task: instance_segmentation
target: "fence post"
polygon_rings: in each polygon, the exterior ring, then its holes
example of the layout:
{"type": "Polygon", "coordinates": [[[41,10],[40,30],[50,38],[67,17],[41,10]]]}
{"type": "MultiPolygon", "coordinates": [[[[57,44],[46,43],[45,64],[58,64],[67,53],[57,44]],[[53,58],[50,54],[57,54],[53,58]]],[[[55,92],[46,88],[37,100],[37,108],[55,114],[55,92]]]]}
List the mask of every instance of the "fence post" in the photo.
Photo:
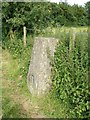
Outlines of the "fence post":
{"type": "Polygon", "coordinates": [[[76,29],[75,28],[71,28],[70,31],[70,37],[69,48],[69,52],[70,52],[74,49],[75,43],[76,31],[76,29]]]}
{"type": "Polygon", "coordinates": [[[26,27],[24,25],[23,29],[24,35],[24,47],[26,47],[26,27]]]}

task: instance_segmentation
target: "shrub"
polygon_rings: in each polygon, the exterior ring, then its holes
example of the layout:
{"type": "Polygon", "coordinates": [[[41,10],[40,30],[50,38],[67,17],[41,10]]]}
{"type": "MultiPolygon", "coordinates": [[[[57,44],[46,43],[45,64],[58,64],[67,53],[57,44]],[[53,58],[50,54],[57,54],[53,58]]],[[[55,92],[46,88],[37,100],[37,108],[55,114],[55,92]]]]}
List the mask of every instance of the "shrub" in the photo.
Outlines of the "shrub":
{"type": "Polygon", "coordinates": [[[53,88],[56,93],[57,97],[63,101],[64,103],[69,105],[71,110],[70,112],[71,112],[73,116],[81,118],[88,117],[90,117],[89,110],[89,95],[88,84],[88,46],[87,33],[78,33],[76,37],[76,40],[74,49],[70,54],[69,52],[69,48],[67,40],[68,40],[69,36],[64,34],[64,36],[62,36],[62,40],[60,40],[56,49],[54,60],[54,62],[52,65],[52,74],[53,88]]]}

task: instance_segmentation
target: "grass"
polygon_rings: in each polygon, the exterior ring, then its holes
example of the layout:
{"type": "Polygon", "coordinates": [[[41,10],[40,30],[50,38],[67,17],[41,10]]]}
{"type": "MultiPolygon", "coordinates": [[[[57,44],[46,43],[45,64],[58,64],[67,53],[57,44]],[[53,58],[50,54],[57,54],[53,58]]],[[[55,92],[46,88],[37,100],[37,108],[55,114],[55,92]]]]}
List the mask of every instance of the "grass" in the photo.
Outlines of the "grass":
{"type": "Polygon", "coordinates": [[[37,104],[38,104],[40,112],[43,112],[44,115],[48,117],[46,118],[70,118],[71,116],[71,114],[69,112],[69,108],[62,103],[63,102],[59,100],[51,93],[47,94],[49,95],[38,97],[40,98],[35,98],[34,96],[33,101],[37,104]]]}
{"type": "MultiPolygon", "coordinates": [[[[24,110],[22,105],[18,102],[17,101],[15,97],[16,95],[17,97],[17,93],[18,91],[18,95],[22,95],[24,92],[22,93],[22,91],[21,93],[22,87],[20,87],[17,85],[21,83],[23,85],[23,83],[24,82],[20,82],[23,81],[22,79],[21,81],[19,79],[19,74],[18,72],[20,68],[20,64],[19,66],[17,60],[12,59],[12,57],[9,53],[8,50],[4,50],[3,53],[3,59],[2,70],[3,74],[2,81],[2,105],[3,117],[7,118],[10,117],[8,118],[16,117],[14,118],[18,117],[17,118],[21,117],[25,117],[27,116],[27,112],[24,110]]],[[[27,93],[28,93],[28,89],[27,91],[24,91],[27,93]]]]}
{"type": "MultiPolygon", "coordinates": [[[[12,117],[16,118],[25,117],[23,118],[28,117],[30,118],[32,113],[31,110],[34,108],[31,108],[30,113],[30,114],[24,109],[22,104],[21,104],[24,99],[26,101],[30,100],[28,101],[32,102],[33,107],[39,106],[38,107],[38,111],[36,111],[41,113],[39,114],[45,114],[43,115],[49,118],[53,118],[53,117],[57,118],[58,117],[62,118],[67,117],[67,112],[64,107],[65,106],[59,103],[60,101],[56,102],[58,101],[56,99],[51,97],[51,95],[44,96],[39,98],[31,96],[30,92],[28,91],[26,82],[24,78],[18,78],[20,77],[20,73],[18,72],[21,66],[23,66],[23,63],[19,65],[17,61],[18,61],[17,59],[13,59],[8,50],[4,50],[3,53],[3,76],[2,81],[3,79],[2,98],[3,98],[2,101],[3,105],[2,103],[3,117],[6,118],[12,118],[12,117]],[[19,98],[20,100],[18,100],[19,98]],[[23,100],[21,100],[22,98],[23,100]]],[[[31,107],[29,103],[28,102],[29,107],[31,107]]]]}
{"type": "Polygon", "coordinates": [[[62,38],[62,34],[66,34],[65,35],[69,33],[71,30],[72,29],[74,28],[76,32],[77,33],[81,33],[79,32],[86,33],[87,33],[88,27],[66,27],[62,26],[64,27],[58,27],[56,28],[52,27],[54,28],[49,27],[41,31],[43,32],[39,35],[41,36],[48,37],[52,37],[60,39],[62,38]]]}

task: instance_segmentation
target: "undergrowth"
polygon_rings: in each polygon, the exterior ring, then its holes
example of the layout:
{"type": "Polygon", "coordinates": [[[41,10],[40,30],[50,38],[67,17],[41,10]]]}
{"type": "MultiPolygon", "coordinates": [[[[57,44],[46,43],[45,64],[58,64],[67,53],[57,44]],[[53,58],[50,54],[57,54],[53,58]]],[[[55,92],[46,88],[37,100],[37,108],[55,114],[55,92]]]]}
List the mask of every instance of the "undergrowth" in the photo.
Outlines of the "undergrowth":
{"type": "Polygon", "coordinates": [[[72,115],[72,117],[81,118],[88,118],[90,117],[89,110],[89,97],[88,80],[88,38],[87,33],[81,32],[83,33],[77,33],[75,41],[75,45],[73,50],[70,53],[69,48],[69,43],[68,45],[69,37],[67,33],[66,37],[64,33],[64,37],[62,34],[62,40],[61,38],[56,49],[55,55],[54,58],[54,64],[52,64],[52,73],[53,89],[56,93],[58,99],[62,100],[63,103],[68,105],[70,108],[70,112],[72,115]]]}
{"type": "MultiPolygon", "coordinates": [[[[85,32],[77,32],[76,39],[75,47],[73,51],[69,54],[69,38],[70,38],[68,30],[66,29],[60,28],[62,29],[52,29],[53,32],[47,32],[51,29],[48,29],[40,34],[40,36],[50,37],[54,37],[59,39],[60,40],[57,46],[55,54],[53,63],[52,64],[52,74],[53,88],[49,96],[48,95],[44,98],[39,99],[35,99],[40,107],[41,111],[43,111],[48,117],[57,118],[61,118],[59,117],[66,118],[71,118],[69,117],[76,118],[82,118],[89,117],[89,100],[88,79],[88,50],[87,33],[85,32]]],[[[13,40],[8,39],[7,41],[3,42],[3,47],[4,49],[8,49],[10,53],[13,58],[17,63],[11,68],[9,77],[11,81],[17,81],[17,83],[20,89],[19,89],[27,98],[31,97],[27,88],[27,84],[26,82],[28,70],[29,67],[31,54],[34,41],[34,38],[27,36],[27,45],[28,46],[24,47],[23,42],[24,41],[20,38],[15,37],[13,40]]],[[[8,101],[6,97],[5,99],[3,109],[4,110],[5,110],[6,105],[7,100],[9,105],[9,99],[8,101]]],[[[17,105],[17,104],[13,104],[11,111],[13,111],[15,105],[16,107],[17,105]]],[[[10,115],[13,116],[9,111],[8,115],[5,114],[3,115],[8,116],[10,115]]],[[[20,110],[17,106],[17,110],[20,110]]],[[[13,65],[13,61],[11,64],[13,65]]]]}
{"type": "Polygon", "coordinates": [[[23,111],[19,102],[15,103],[14,102],[10,96],[12,96],[12,95],[15,91],[20,92],[17,94],[22,94],[26,97],[24,98],[31,99],[34,105],[35,103],[40,107],[39,111],[47,116],[47,117],[52,118],[58,118],[60,117],[65,118],[70,116],[67,110],[69,108],[66,108],[63,103],[54,98],[52,94],[50,95],[44,96],[40,98],[32,97],[27,87],[27,75],[30,62],[31,53],[33,45],[33,38],[28,36],[27,39],[27,45],[24,49],[23,40],[21,39],[16,38],[11,41],[9,38],[6,43],[3,43],[4,46],[2,47],[6,50],[3,50],[3,52],[6,58],[5,59],[9,62],[5,68],[4,68],[6,71],[5,76],[4,74],[5,79],[8,79],[7,83],[8,82],[12,83],[16,86],[12,86],[8,88],[3,88],[3,94],[2,92],[3,100],[3,107],[2,105],[3,112],[3,116],[4,118],[16,117],[20,116],[21,117],[25,117],[26,113],[25,114],[24,116],[23,116],[23,111]],[[9,56],[9,59],[7,59],[7,56],[9,56]],[[10,55],[6,54],[9,52],[10,55]],[[5,97],[3,97],[7,95],[9,96],[5,97]],[[7,108],[7,109],[4,108],[8,107],[7,108]],[[4,52],[7,51],[6,53],[4,52]],[[15,107],[16,105],[16,109],[15,107]],[[22,112],[19,112],[20,111],[22,112]]]}
{"type": "Polygon", "coordinates": [[[3,60],[5,60],[1,62],[3,62],[2,67],[3,76],[2,80],[3,84],[2,89],[2,106],[3,118],[20,118],[24,117],[24,118],[28,116],[30,117],[27,113],[23,108],[21,104],[21,103],[17,102],[19,101],[14,102],[11,96],[15,96],[14,95],[17,91],[18,93],[16,94],[20,95],[18,94],[22,95],[23,94],[28,100],[30,97],[30,92],[28,91],[27,84],[26,79],[27,81],[27,75],[30,62],[31,53],[33,45],[33,38],[29,36],[28,38],[27,36],[27,47],[25,48],[23,44],[23,40],[16,37],[11,41],[8,37],[7,41],[3,42],[3,60]],[[9,84],[10,82],[10,86],[9,84]]]}

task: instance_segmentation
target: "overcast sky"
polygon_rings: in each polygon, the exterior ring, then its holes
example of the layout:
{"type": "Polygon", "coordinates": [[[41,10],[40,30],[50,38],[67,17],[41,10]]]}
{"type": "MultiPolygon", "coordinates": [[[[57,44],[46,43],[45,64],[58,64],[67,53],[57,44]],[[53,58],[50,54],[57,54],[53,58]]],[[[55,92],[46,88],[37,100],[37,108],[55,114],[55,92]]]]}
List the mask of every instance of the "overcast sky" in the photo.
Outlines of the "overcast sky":
{"type": "MultiPolygon", "coordinates": [[[[88,2],[89,1],[90,1],[90,0],[71,0],[67,0],[68,3],[72,5],[74,4],[83,5],[84,5],[84,3],[88,2]]],[[[49,0],[52,2],[56,2],[59,3],[57,2],[62,1],[60,0],[49,0]]],[[[62,0],[63,1],[64,1],[66,0],[62,0]]]]}

